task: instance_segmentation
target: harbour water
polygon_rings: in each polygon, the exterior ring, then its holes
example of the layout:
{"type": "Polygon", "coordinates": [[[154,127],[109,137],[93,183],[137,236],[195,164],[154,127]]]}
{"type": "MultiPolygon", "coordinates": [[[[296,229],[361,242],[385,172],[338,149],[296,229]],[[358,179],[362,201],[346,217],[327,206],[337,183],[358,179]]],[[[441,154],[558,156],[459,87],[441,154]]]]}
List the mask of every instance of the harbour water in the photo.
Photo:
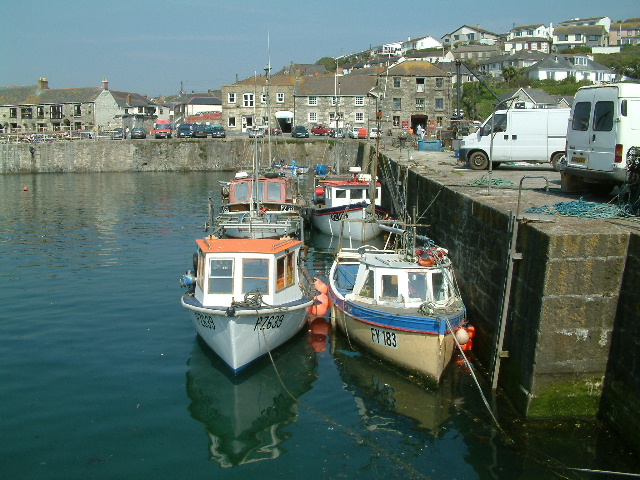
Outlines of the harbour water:
{"type": "MultiPolygon", "coordinates": [[[[621,478],[596,471],[640,473],[640,463],[620,438],[592,423],[577,421],[522,423],[500,398],[496,426],[483,401],[466,364],[454,360],[437,390],[421,384],[418,380],[356,351],[345,338],[316,330],[302,333],[284,347],[236,379],[196,335],[188,313],[180,305],[179,277],[190,265],[196,237],[203,234],[208,196],[220,202],[220,181],[229,179],[230,173],[192,173],[53,174],[1,176],[0,185],[0,478],[9,480],[68,479],[183,479],[224,478],[386,479],[390,478],[471,479],[621,478]]],[[[315,275],[324,276],[331,260],[332,239],[315,233],[309,236],[307,265],[315,275]]],[[[480,385],[488,392],[480,374],[480,385]]]]}

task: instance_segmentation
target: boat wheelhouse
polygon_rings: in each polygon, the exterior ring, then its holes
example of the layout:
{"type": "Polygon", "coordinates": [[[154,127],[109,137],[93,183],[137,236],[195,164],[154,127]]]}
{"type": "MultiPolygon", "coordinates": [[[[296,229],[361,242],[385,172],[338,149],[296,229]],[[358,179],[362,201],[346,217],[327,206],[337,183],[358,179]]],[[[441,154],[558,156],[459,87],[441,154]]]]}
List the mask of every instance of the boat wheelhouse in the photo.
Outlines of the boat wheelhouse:
{"type": "Polygon", "coordinates": [[[215,352],[237,373],[252,362],[284,343],[300,331],[306,321],[306,308],[312,305],[313,299],[301,286],[305,281],[299,262],[300,250],[304,242],[290,238],[276,239],[221,239],[213,236],[197,240],[198,250],[194,258],[195,272],[188,272],[183,278],[183,285],[191,288],[182,298],[182,305],[193,313],[193,321],[198,333],[210,347],[215,352]]]}

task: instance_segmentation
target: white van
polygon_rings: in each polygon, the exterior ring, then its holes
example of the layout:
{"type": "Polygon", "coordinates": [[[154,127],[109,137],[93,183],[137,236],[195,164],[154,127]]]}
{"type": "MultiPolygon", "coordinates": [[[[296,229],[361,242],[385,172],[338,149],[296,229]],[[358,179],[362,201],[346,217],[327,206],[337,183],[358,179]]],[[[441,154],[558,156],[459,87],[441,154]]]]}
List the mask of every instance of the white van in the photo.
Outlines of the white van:
{"type": "Polygon", "coordinates": [[[597,194],[605,194],[610,192],[614,186],[625,183],[627,170],[626,158],[629,147],[640,146],[640,84],[620,83],[614,84],[581,87],[576,93],[571,111],[571,118],[567,135],[567,152],[566,163],[562,172],[562,189],[571,189],[576,187],[576,179],[582,182],[588,189],[597,194]]]}
{"type": "Polygon", "coordinates": [[[519,109],[499,110],[494,113],[495,120],[490,116],[475,133],[466,136],[462,138],[459,154],[462,161],[469,162],[472,169],[479,170],[487,169],[489,165],[489,159],[492,154],[493,167],[497,167],[502,162],[516,162],[551,163],[554,169],[558,169],[560,161],[565,157],[566,136],[568,121],[570,113],[570,108],[553,108],[551,109],[519,109]],[[492,120],[495,133],[491,146],[492,120]]]}

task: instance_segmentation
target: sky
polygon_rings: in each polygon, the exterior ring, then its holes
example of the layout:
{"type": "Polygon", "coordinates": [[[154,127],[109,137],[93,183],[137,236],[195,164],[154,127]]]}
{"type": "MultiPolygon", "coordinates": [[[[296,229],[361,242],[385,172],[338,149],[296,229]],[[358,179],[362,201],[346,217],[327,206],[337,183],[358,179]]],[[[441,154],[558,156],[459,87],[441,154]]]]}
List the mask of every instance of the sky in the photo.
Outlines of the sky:
{"type": "Polygon", "coordinates": [[[613,2],[598,0],[543,0],[539,1],[469,0],[399,2],[391,0],[310,1],[306,0],[153,0],[57,0],[0,0],[0,86],[35,85],[40,77],[47,77],[50,88],[99,87],[104,77],[108,79],[110,89],[156,96],[177,95],[182,87],[185,92],[213,90],[257,74],[264,74],[264,68],[270,61],[273,73],[293,63],[314,63],[323,57],[335,57],[361,51],[377,45],[428,36],[438,39],[464,25],[477,26],[495,33],[504,33],[514,26],[557,23],[574,18],[610,17],[613,22],[640,16],[640,3],[636,0],[617,0],[613,2]]]}

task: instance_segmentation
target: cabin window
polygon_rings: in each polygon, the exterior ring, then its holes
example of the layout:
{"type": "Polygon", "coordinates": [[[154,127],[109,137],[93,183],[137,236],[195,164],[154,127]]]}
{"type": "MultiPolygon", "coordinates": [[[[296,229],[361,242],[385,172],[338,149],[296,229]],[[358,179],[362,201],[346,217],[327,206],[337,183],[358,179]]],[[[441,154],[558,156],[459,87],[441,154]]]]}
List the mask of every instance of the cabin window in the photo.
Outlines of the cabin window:
{"type": "Polygon", "coordinates": [[[398,299],[398,275],[382,275],[381,277],[382,287],[381,298],[386,299],[398,299]]]}
{"type": "Polygon", "coordinates": [[[586,131],[588,128],[590,118],[591,104],[590,102],[579,102],[575,104],[572,122],[572,129],[579,131],[586,131]]]}
{"type": "Polygon", "coordinates": [[[294,257],[295,253],[291,252],[284,256],[277,259],[277,290],[281,290],[294,284],[294,257]]]}
{"type": "Polygon", "coordinates": [[[233,259],[210,259],[209,278],[209,282],[208,293],[213,294],[228,294],[233,293],[233,259]]]}
{"type": "Polygon", "coordinates": [[[248,201],[249,199],[249,191],[250,183],[248,182],[244,182],[236,184],[235,189],[235,200],[238,201],[248,201]]]}
{"type": "Polygon", "coordinates": [[[427,281],[426,274],[422,273],[408,273],[408,288],[409,298],[415,300],[426,301],[427,281]]]}
{"type": "Polygon", "coordinates": [[[359,266],[358,264],[339,264],[335,275],[335,279],[337,287],[341,289],[352,290],[354,286],[357,273],[359,266]]]}
{"type": "Polygon", "coordinates": [[[335,198],[347,198],[346,190],[343,189],[339,189],[335,191],[335,198]]]}
{"type": "Polygon", "coordinates": [[[355,189],[350,191],[351,195],[350,196],[351,199],[362,199],[364,196],[364,190],[359,189],[355,189]]]}
{"type": "Polygon", "coordinates": [[[447,285],[442,273],[443,272],[434,272],[431,277],[432,283],[433,301],[437,302],[442,301],[447,299],[447,285]]]}
{"type": "Polygon", "coordinates": [[[269,287],[268,283],[269,279],[269,261],[266,259],[243,259],[243,280],[242,293],[259,292],[262,294],[269,294],[269,287]]]}
{"type": "Polygon", "coordinates": [[[600,101],[596,103],[594,111],[594,122],[593,131],[611,131],[613,126],[614,103],[611,101],[600,101]]]}
{"type": "Polygon", "coordinates": [[[281,198],[281,187],[280,183],[271,182],[267,182],[267,199],[270,200],[280,200],[281,198]]]}
{"type": "Polygon", "coordinates": [[[369,298],[373,298],[374,290],[374,279],[372,271],[368,271],[367,276],[363,285],[359,293],[360,296],[369,298]]]}

